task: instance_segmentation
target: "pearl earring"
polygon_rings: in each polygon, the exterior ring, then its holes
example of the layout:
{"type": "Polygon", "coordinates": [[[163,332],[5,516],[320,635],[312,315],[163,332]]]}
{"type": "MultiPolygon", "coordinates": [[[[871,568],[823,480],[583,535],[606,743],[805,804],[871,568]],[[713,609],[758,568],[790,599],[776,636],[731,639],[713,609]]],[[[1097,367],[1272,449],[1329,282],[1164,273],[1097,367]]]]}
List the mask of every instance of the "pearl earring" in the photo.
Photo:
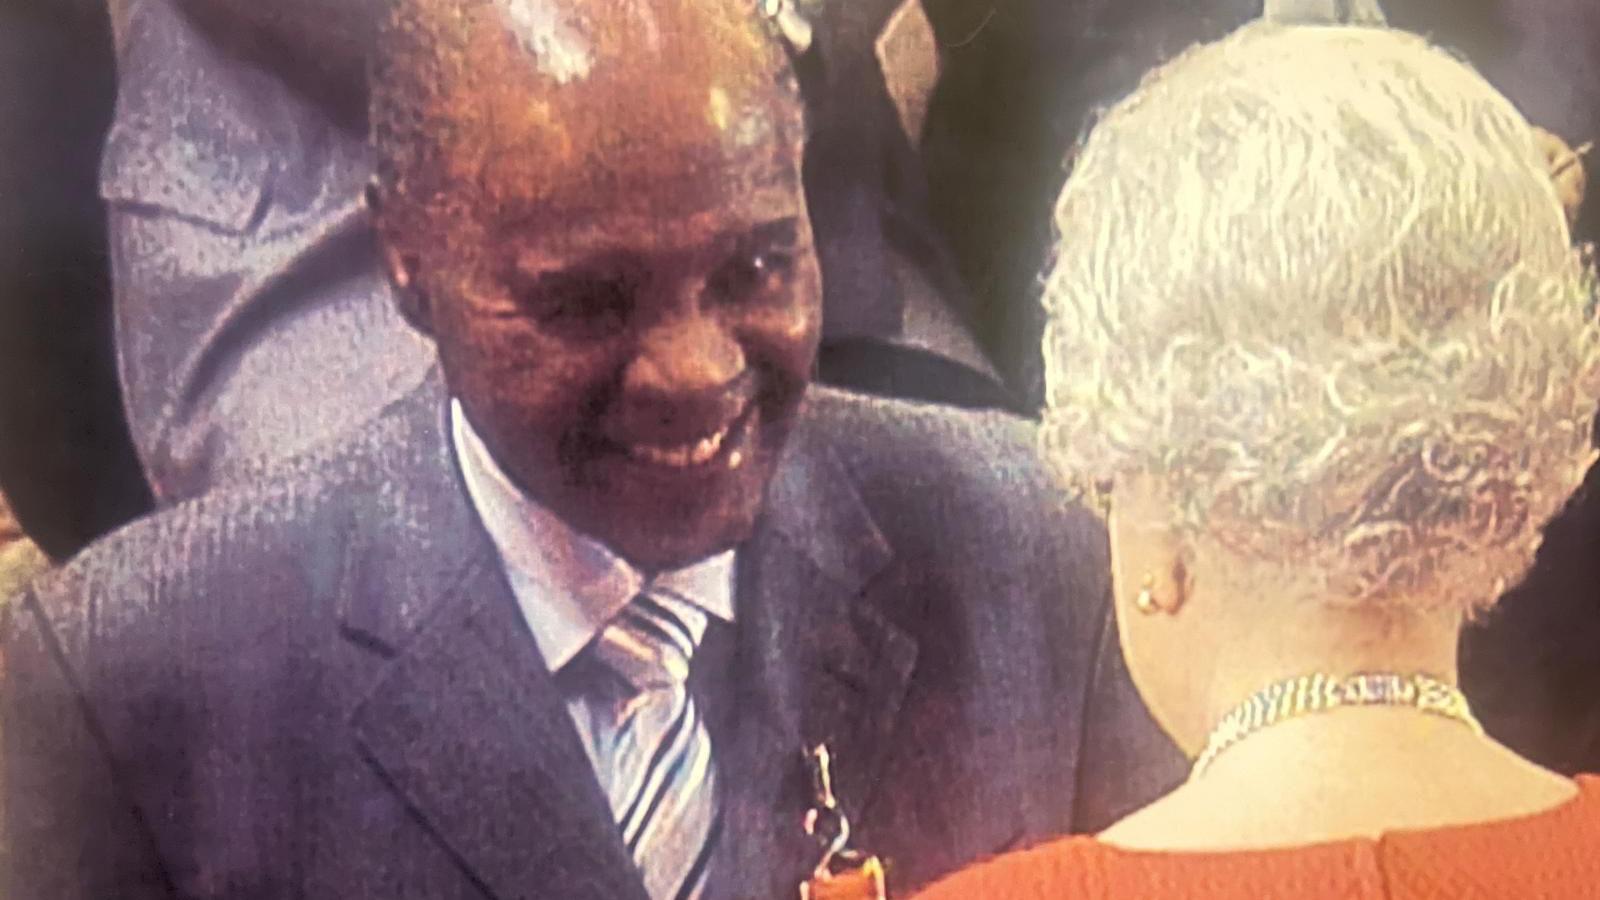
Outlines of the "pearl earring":
{"type": "Polygon", "coordinates": [[[1157,602],[1154,595],[1154,577],[1147,574],[1143,580],[1140,591],[1135,600],[1135,606],[1142,613],[1146,615],[1152,615],[1161,611],[1161,607],[1157,602]]]}

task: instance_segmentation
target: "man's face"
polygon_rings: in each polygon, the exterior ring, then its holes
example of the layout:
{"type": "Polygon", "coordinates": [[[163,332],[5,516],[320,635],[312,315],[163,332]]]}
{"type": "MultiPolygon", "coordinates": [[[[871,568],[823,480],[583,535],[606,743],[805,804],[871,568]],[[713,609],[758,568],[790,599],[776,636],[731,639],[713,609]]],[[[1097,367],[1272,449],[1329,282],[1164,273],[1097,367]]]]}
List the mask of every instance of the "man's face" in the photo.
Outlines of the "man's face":
{"type": "Polygon", "coordinates": [[[427,216],[409,240],[411,277],[426,307],[425,326],[436,339],[449,385],[499,463],[530,496],[645,569],[675,567],[730,547],[748,536],[812,371],[819,331],[820,283],[799,174],[798,146],[748,122],[703,153],[678,141],[671,148],[603,140],[609,151],[582,149],[583,127],[569,131],[555,165],[514,134],[483,135],[486,159],[469,202],[444,204],[460,212],[427,216]]]}

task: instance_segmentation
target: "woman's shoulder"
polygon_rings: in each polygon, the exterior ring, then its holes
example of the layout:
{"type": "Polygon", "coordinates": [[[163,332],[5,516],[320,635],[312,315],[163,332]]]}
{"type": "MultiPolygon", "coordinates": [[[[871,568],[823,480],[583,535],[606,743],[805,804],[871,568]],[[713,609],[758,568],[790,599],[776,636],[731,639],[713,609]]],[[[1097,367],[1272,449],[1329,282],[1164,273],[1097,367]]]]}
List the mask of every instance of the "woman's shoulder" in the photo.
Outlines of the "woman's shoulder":
{"type": "Polygon", "coordinates": [[[916,900],[969,900],[974,897],[1004,897],[1010,900],[1043,900],[1063,897],[1086,898],[1099,897],[1103,891],[1096,879],[1101,868],[1097,860],[1110,849],[1093,838],[1078,836],[1058,839],[1026,849],[1011,852],[979,862],[943,879],[916,895],[916,900]]]}
{"type": "Polygon", "coordinates": [[[1494,822],[1386,835],[1379,844],[1383,866],[1397,897],[1446,896],[1477,897],[1534,896],[1561,900],[1592,897],[1600,878],[1600,810],[1600,776],[1579,776],[1576,797],[1548,811],[1494,822]]]}
{"type": "Polygon", "coordinates": [[[1600,871],[1600,777],[1580,777],[1577,797],[1545,812],[1502,821],[1427,830],[1393,832],[1377,840],[1354,840],[1258,851],[1176,852],[1124,849],[1087,837],[1065,838],[987,860],[948,877],[917,896],[921,900],[963,900],[974,897],[1039,898],[1112,898],[1138,896],[1203,899],[1246,896],[1256,900],[1322,897],[1410,899],[1427,897],[1482,898],[1533,896],[1564,900],[1592,897],[1600,871]]]}
{"type": "Polygon", "coordinates": [[[1259,852],[1235,851],[1215,853],[1124,849],[1092,838],[1067,838],[987,861],[940,882],[917,900],[969,900],[974,897],[998,897],[1040,900],[1070,897],[1076,900],[1119,900],[1126,897],[1160,897],[1169,900],[1216,900],[1245,896],[1253,900],[1309,900],[1313,898],[1382,898],[1382,879],[1370,861],[1363,865],[1358,851],[1347,845],[1321,845],[1259,852]]]}

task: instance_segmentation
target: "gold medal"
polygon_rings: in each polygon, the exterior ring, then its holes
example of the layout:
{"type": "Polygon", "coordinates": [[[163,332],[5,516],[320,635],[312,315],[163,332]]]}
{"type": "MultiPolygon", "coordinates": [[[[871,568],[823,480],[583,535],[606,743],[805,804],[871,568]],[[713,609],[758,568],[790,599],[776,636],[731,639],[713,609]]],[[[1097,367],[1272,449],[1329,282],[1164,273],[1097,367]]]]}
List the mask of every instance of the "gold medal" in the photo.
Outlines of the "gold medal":
{"type": "Polygon", "coordinates": [[[808,882],[799,885],[800,900],[886,900],[884,868],[879,858],[850,848],[850,824],[832,791],[831,755],[826,745],[819,745],[805,754],[812,775],[815,806],[807,812],[804,822],[805,832],[818,840],[822,855],[808,882]]]}

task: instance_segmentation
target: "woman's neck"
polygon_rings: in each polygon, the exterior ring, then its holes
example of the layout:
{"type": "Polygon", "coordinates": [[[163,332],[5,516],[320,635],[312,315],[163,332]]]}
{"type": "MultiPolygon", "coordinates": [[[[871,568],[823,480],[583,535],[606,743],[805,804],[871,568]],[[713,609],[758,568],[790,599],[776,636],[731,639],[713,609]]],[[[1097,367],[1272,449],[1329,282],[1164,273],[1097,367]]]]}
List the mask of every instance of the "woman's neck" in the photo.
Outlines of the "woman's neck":
{"type": "Polygon", "coordinates": [[[1547,810],[1572,798],[1576,790],[1571,782],[1528,763],[1462,723],[1405,707],[1344,707],[1281,722],[1256,732],[1221,754],[1210,768],[1165,798],[1108,830],[1102,838],[1129,848],[1212,851],[1282,847],[1377,836],[1385,831],[1433,828],[1516,817],[1547,810]]]}
{"type": "Polygon", "coordinates": [[[1185,734],[1175,735],[1187,749],[1196,753],[1224,716],[1264,687],[1315,673],[1335,678],[1372,673],[1430,676],[1453,685],[1456,680],[1460,614],[1453,611],[1421,612],[1407,609],[1383,610],[1276,603],[1271,600],[1255,604],[1217,603],[1208,611],[1209,644],[1217,648],[1205,679],[1194,681],[1187,698],[1175,698],[1177,706],[1193,711],[1185,734]]]}
{"type": "MultiPolygon", "coordinates": [[[[1574,783],[1525,761],[1461,721],[1406,706],[1341,706],[1279,721],[1251,733],[1216,756],[1209,767],[1174,792],[1109,829],[1103,839],[1130,848],[1211,851],[1283,847],[1376,836],[1386,831],[1424,829],[1509,818],[1547,810],[1572,798],[1574,783]]],[[[1191,753],[1199,753],[1212,727],[1250,695],[1275,683],[1318,673],[1338,679],[1357,674],[1427,675],[1454,684],[1460,615],[1450,611],[1425,612],[1403,605],[1390,611],[1253,602],[1235,596],[1225,603],[1202,600],[1181,614],[1201,613],[1208,664],[1187,682],[1188,697],[1173,695],[1167,707],[1180,712],[1172,720],[1185,726],[1174,734],[1191,753]]]]}

